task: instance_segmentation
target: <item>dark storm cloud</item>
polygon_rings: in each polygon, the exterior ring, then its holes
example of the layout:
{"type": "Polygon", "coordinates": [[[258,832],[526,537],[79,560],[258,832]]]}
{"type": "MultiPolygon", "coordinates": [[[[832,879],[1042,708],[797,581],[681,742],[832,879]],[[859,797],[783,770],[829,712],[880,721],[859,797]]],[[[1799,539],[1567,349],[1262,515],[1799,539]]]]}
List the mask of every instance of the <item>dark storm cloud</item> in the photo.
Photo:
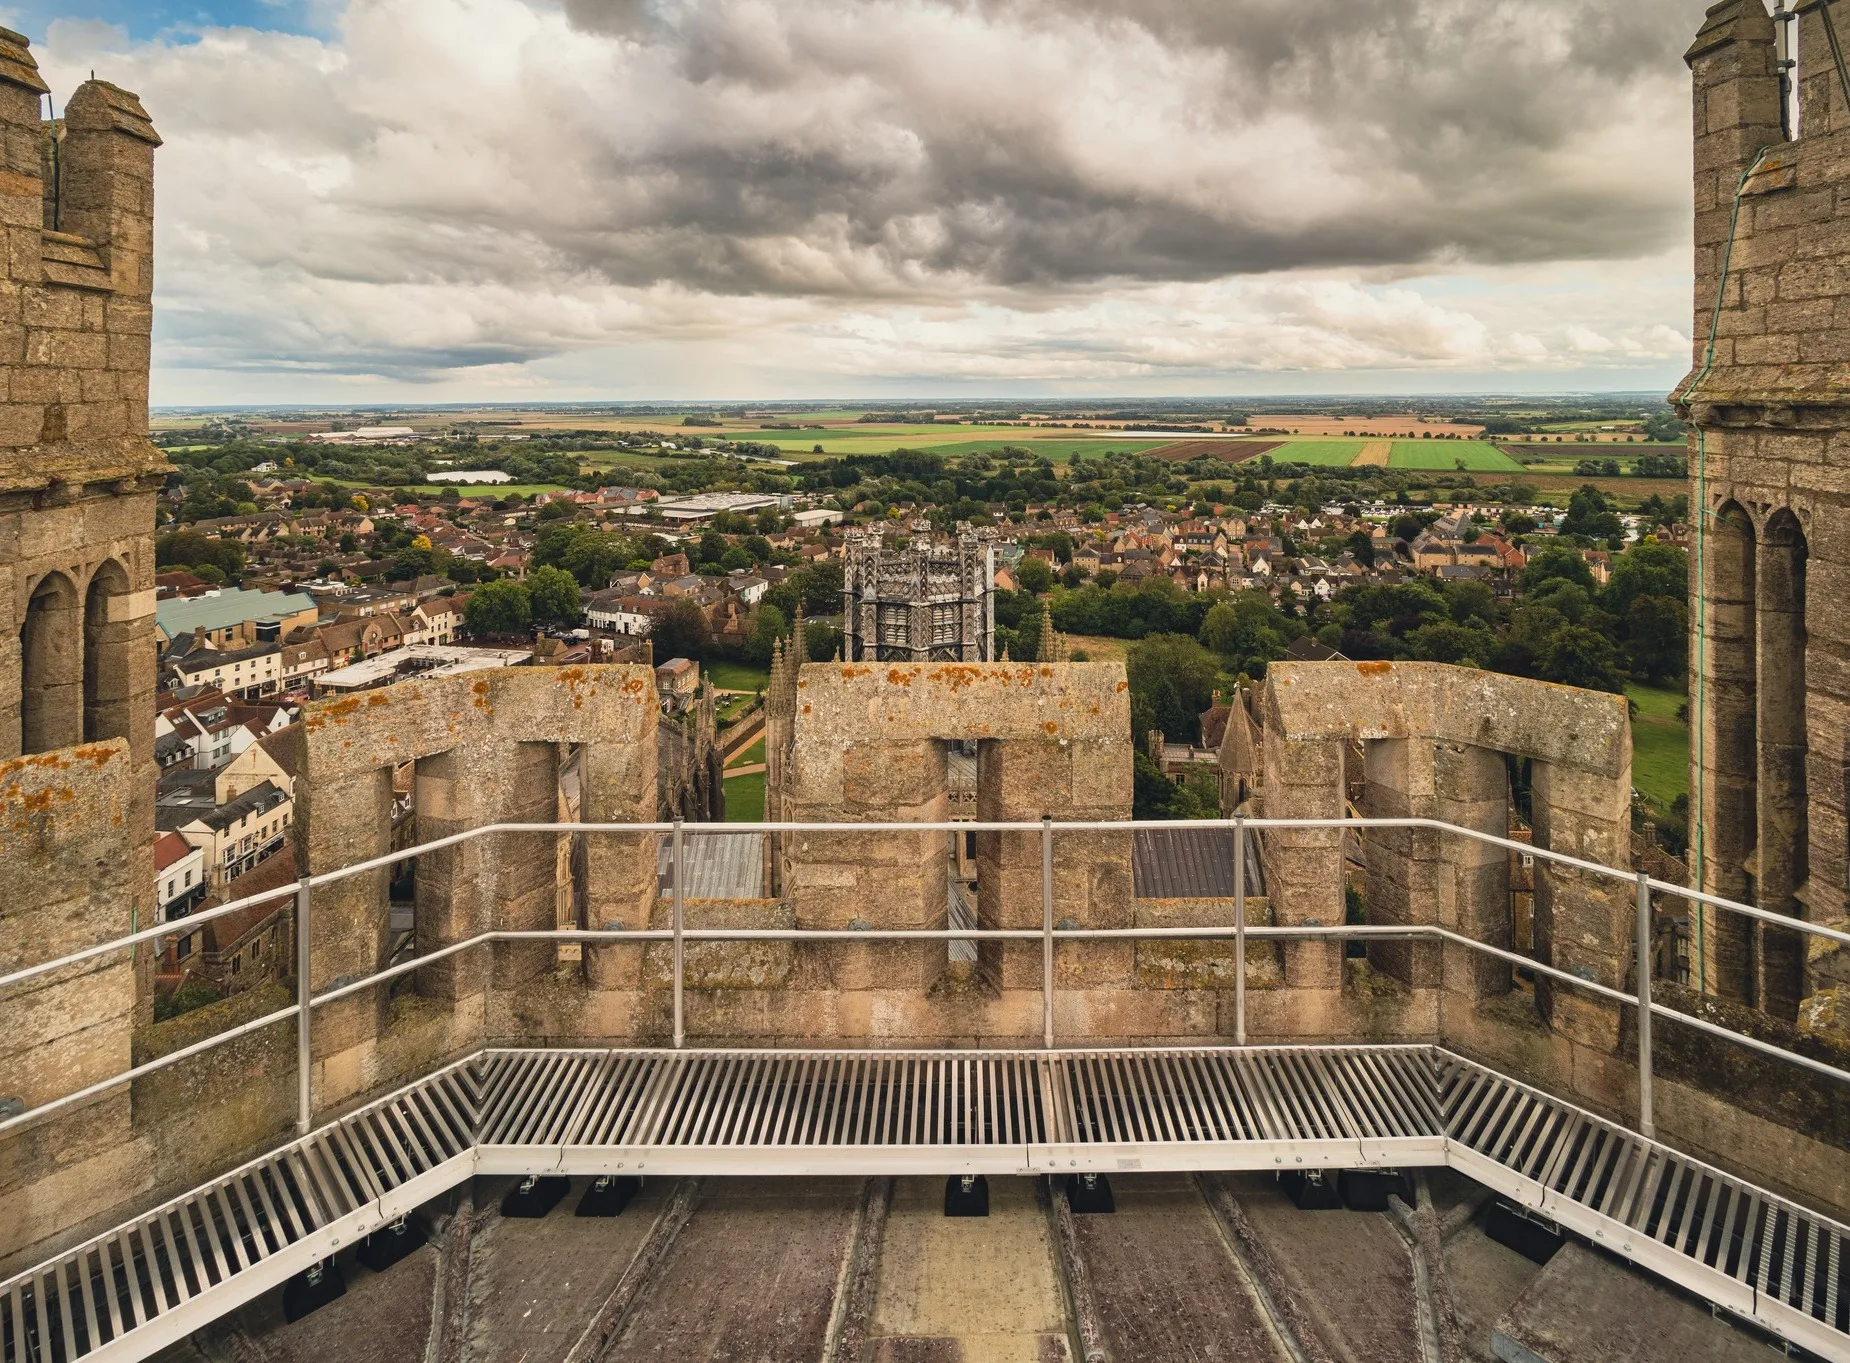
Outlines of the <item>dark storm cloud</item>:
{"type": "Polygon", "coordinates": [[[685,135],[641,145],[614,138],[602,147],[601,168],[613,186],[648,184],[647,195],[610,195],[604,227],[578,243],[587,263],[625,283],[669,279],[727,292],[904,292],[951,280],[1012,288],[1080,285],[1101,279],[1192,280],[1292,268],[1417,266],[1440,259],[1493,264],[1639,255],[1673,240],[1686,214],[1683,176],[1636,164],[1640,119],[1674,117],[1684,71],[1677,57],[1700,13],[1688,0],[1258,0],[984,0],[980,3],[672,4],[568,0],[567,16],[587,32],[622,32],[679,81],[666,87],[685,135]],[[812,242],[840,273],[763,248],[776,241],[812,242]],[[1116,150],[1093,141],[1100,115],[1117,116],[1136,134],[1116,150]],[[943,68],[961,62],[997,75],[989,90],[974,90],[943,68]],[[814,117],[764,112],[808,100],[814,117]]]}
{"type": "Polygon", "coordinates": [[[164,136],[158,198],[160,352],[168,365],[409,379],[509,370],[578,349],[669,344],[697,354],[789,352],[848,373],[934,372],[968,379],[1041,372],[1051,382],[1159,371],[1578,362],[1578,355],[1674,353],[1685,308],[1658,279],[1632,289],[1635,260],[1662,260],[1688,229],[1688,80],[1678,54],[1700,21],[1700,0],[557,0],[330,0],[328,37],[213,29],[195,41],[129,43],[94,26],[65,25],[39,49],[54,88],[69,91],[92,67],[139,91],[164,136]],[[1404,281],[1473,274],[1521,280],[1489,324],[1458,291],[1430,299],[1404,281]],[[1555,261],[1599,281],[1563,303],[1536,280],[1555,261]]]}

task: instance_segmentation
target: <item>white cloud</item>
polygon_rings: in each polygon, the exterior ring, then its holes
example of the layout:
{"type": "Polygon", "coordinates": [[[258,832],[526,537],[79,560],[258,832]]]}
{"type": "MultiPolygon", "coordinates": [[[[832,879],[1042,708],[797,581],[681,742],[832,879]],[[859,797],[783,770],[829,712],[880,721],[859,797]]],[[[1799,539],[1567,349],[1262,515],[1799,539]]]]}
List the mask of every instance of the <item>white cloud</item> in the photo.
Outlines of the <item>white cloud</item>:
{"type": "Polygon", "coordinates": [[[1648,0],[1616,14],[1601,0],[1255,0],[1238,16],[1203,0],[662,0],[657,4],[535,0],[345,0],[324,38],[213,28],[194,41],[136,43],[95,24],[56,23],[39,51],[48,79],[65,93],[90,69],[140,92],[167,142],[159,157],[157,400],[276,397],[598,384],[612,397],[733,382],[820,391],[857,382],[1224,386],[1231,376],[1434,374],[1672,372],[1688,351],[1686,262],[1687,130],[1679,45],[1696,18],[1680,0],[1648,0]]]}

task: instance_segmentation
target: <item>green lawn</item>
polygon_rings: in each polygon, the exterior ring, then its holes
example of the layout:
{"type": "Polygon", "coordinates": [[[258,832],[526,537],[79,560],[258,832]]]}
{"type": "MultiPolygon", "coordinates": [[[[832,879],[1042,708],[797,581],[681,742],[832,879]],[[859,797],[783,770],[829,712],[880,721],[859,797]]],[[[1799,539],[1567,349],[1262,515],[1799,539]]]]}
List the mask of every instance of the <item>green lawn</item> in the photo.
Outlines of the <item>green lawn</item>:
{"type": "Polygon", "coordinates": [[[1466,469],[1471,471],[1520,472],[1523,466],[1487,442],[1461,441],[1414,440],[1393,442],[1389,467],[1404,469],[1427,470],[1454,470],[1461,460],[1466,469]]]}
{"type": "Polygon", "coordinates": [[[1637,712],[1632,722],[1633,750],[1633,785],[1655,806],[1668,811],[1677,796],[1689,794],[1689,731],[1687,722],[1676,717],[1687,696],[1683,691],[1649,687],[1634,683],[1626,687],[1627,696],[1636,703],[1637,712]]]}
{"type": "Polygon", "coordinates": [[[1349,465],[1367,442],[1357,439],[1319,440],[1315,439],[1290,440],[1258,457],[1262,458],[1269,454],[1274,463],[1293,463],[1313,466],[1340,467],[1349,465]]]}
{"type": "Polygon", "coordinates": [[[762,764],[765,760],[765,740],[762,735],[733,759],[730,765],[747,765],[762,764]]]}
{"type": "Polygon", "coordinates": [[[727,777],[724,782],[727,821],[759,822],[764,818],[765,774],[761,771],[743,775],[727,777]]]}
{"type": "Polygon", "coordinates": [[[713,660],[702,664],[706,676],[718,689],[756,692],[768,685],[768,671],[730,660],[713,660]]]}

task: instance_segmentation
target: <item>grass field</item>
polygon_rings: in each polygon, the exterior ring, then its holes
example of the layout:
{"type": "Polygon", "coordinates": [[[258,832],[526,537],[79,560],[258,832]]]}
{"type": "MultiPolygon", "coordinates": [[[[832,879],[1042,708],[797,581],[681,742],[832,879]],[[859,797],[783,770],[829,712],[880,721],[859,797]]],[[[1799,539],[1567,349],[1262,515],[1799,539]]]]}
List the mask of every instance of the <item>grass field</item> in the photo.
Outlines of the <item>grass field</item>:
{"type": "Polygon", "coordinates": [[[1634,683],[1627,686],[1626,694],[1638,707],[1632,723],[1633,749],[1633,785],[1656,807],[1667,812],[1678,795],[1687,795],[1689,788],[1689,728],[1687,722],[1678,718],[1678,709],[1687,701],[1684,691],[1649,687],[1634,683]]]}
{"type": "Polygon", "coordinates": [[[721,697],[716,707],[716,722],[722,726],[729,725],[755,703],[755,697],[751,695],[735,694],[721,697]]]}
{"type": "Polygon", "coordinates": [[[763,820],[765,797],[765,774],[761,771],[728,777],[724,781],[727,821],[757,822],[763,820]]]}
{"type": "Polygon", "coordinates": [[[761,735],[753,743],[730,759],[728,765],[735,766],[743,766],[761,764],[765,762],[765,738],[761,735]]]}
{"type": "Polygon", "coordinates": [[[1461,460],[1468,471],[1519,472],[1523,466],[1492,445],[1484,442],[1414,440],[1393,442],[1389,464],[1391,468],[1440,471],[1455,470],[1461,460]]]}
{"type": "Polygon", "coordinates": [[[756,692],[768,685],[768,671],[755,668],[742,663],[729,660],[715,660],[703,664],[705,675],[715,687],[724,690],[756,692]]]}
{"type": "MultiPolygon", "coordinates": [[[[1268,452],[1274,463],[1292,463],[1312,466],[1333,467],[1348,466],[1366,443],[1359,439],[1331,440],[1301,439],[1289,439],[1268,452]]],[[[1263,452],[1258,458],[1265,458],[1263,452]]]]}
{"type": "Polygon", "coordinates": [[[1130,641],[1112,637],[1067,635],[1071,649],[1086,651],[1090,661],[1106,661],[1123,659],[1130,641]]]}

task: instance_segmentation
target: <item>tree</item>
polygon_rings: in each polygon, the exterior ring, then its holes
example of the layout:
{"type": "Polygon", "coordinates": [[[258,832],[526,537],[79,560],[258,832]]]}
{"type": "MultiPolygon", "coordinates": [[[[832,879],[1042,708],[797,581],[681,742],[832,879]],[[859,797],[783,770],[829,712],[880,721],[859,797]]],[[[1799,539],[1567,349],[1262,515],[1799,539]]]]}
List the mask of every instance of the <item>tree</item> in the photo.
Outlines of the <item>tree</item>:
{"type": "Polygon", "coordinates": [[[1475,622],[1485,627],[1493,626],[1497,618],[1495,595],[1488,585],[1478,581],[1465,580],[1446,583],[1441,589],[1453,620],[1459,624],[1466,625],[1475,622]]]}
{"type": "Polygon", "coordinates": [[[1602,607],[1616,616],[1625,617],[1634,601],[1641,596],[1687,598],[1689,582],[1688,555],[1682,550],[1668,545],[1639,543],[1628,548],[1614,560],[1610,578],[1600,595],[1602,607]]]}
{"type": "Polygon", "coordinates": [[[1687,670],[1688,650],[1687,608],[1683,598],[1668,596],[1639,596],[1632,600],[1625,615],[1626,649],[1633,670],[1653,682],[1682,674],[1687,670]]]}
{"type": "Polygon", "coordinates": [[[804,650],[809,662],[828,662],[835,658],[841,647],[842,635],[840,630],[826,620],[808,620],[805,625],[804,650]]]}
{"type": "Polygon", "coordinates": [[[1145,638],[1129,649],[1126,667],[1132,702],[1133,737],[1141,744],[1144,734],[1154,728],[1179,741],[1194,741],[1199,735],[1199,715],[1210,706],[1220,671],[1218,659],[1191,636],[1159,633],[1145,638]]]}
{"type": "Polygon", "coordinates": [[[1612,641],[1603,634],[1583,626],[1567,625],[1556,632],[1537,660],[1541,679],[1558,683],[1614,693],[1623,693],[1623,683],[1618,671],[1618,652],[1612,641]]]}
{"type": "Polygon", "coordinates": [[[484,584],[471,593],[465,607],[465,622],[470,632],[477,635],[495,635],[524,634],[529,627],[531,619],[531,604],[526,584],[511,578],[484,584]]]}
{"type": "Polygon", "coordinates": [[[1644,432],[1648,439],[1661,442],[1684,441],[1687,437],[1687,426],[1673,411],[1662,411],[1654,414],[1646,419],[1643,425],[1644,432]]]}
{"type": "Polygon", "coordinates": [[[1135,820],[1212,818],[1219,816],[1218,800],[1208,792],[1172,782],[1154,759],[1139,747],[1134,756],[1133,816],[1135,820]]]}
{"type": "Polygon", "coordinates": [[[706,615],[697,602],[685,597],[673,599],[668,609],[656,617],[651,632],[655,659],[659,665],[677,657],[698,660],[707,655],[712,649],[711,631],[706,615]]]}
{"type": "Polygon", "coordinates": [[[582,614],[579,583],[571,574],[558,567],[544,566],[534,570],[527,582],[533,621],[543,625],[576,626],[582,614]]]}
{"type": "Polygon", "coordinates": [[[1345,546],[1359,564],[1364,567],[1372,567],[1375,561],[1375,553],[1372,534],[1363,530],[1358,530],[1351,533],[1345,541],[1345,546]]]}
{"type": "Polygon", "coordinates": [[[184,530],[157,537],[155,545],[157,567],[196,567],[200,565],[211,565],[223,573],[226,579],[235,579],[241,574],[245,559],[243,547],[235,540],[224,540],[195,531],[184,530]]]}
{"type": "Polygon", "coordinates": [[[1603,494],[1593,485],[1585,485],[1572,495],[1567,513],[1559,528],[1561,533],[1608,541],[1623,538],[1623,526],[1617,514],[1611,510],[1603,494]]]}
{"type": "Polygon", "coordinates": [[[1054,582],[1053,570],[1044,560],[1030,556],[1022,559],[1017,568],[1016,577],[1022,589],[1036,595],[1042,595],[1051,590],[1054,582]]]}
{"type": "Polygon", "coordinates": [[[416,542],[400,550],[393,556],[392,565],[387,574],[389,580],[400,581],[413,580],[435,572],[435,554],[424,536],[416,537],[424,542],[420,548],[416,542]]]}
{"type": "Polygon", "coordinates": [[[1404,640],[1409,657],[1417,660],[1484,667],[1496,656],[1498,646],[1495,637],[1489,630],[1448,622],[1442,622],[1422,626],[1410,632],[1404,640]]]}
{"type": "Polygon", "coordinates": [[[739,648],[742,661],[753,666],[762,667],[769,665],[776,640],[789,632],[789,621],[777,607],[764,602],[753,610],[748,625],[746,638],[739,648]]]}
{"type": "Polygon", "coordinates": [[[1586,560],[1575,550],[1560,546],[1550,546],[1531,558],[1524,569],[1520,581],[1521,590],[1526,594],[1536,593],[1550,580],[1559,579],[1578,584],[1589,593],[1595,588],[1591,569],[1586,560]]]}

